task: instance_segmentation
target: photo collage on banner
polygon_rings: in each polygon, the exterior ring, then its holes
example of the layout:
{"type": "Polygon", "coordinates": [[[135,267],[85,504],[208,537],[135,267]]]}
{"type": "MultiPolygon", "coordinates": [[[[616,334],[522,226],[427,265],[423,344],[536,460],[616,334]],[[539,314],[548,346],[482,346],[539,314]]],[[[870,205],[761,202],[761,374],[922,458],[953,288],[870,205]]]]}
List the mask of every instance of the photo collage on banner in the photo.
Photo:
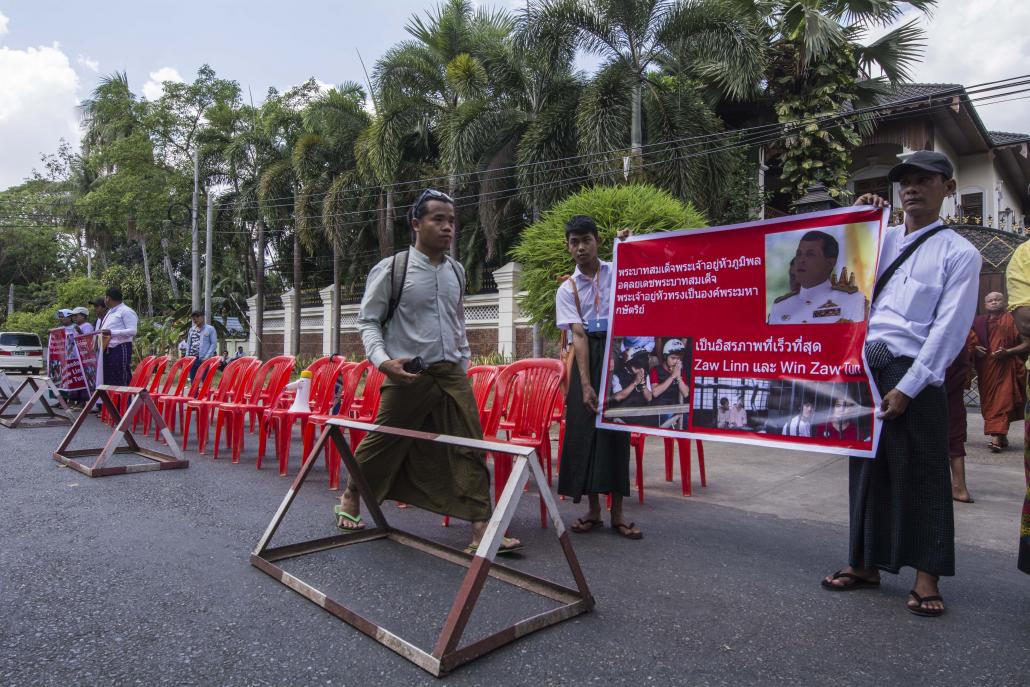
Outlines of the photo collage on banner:
{"type": "Polygon", "coordinates": [[[879,430],[874,411],[880,402],[862,359],[869,305],[875,280],[880,239],[888,217],[882,209],[856,207],[731,226],[634,236],[616,244],[613,294],[600,427],[670,436],[778,446],[869,457],[874,456],[879,430]]]}

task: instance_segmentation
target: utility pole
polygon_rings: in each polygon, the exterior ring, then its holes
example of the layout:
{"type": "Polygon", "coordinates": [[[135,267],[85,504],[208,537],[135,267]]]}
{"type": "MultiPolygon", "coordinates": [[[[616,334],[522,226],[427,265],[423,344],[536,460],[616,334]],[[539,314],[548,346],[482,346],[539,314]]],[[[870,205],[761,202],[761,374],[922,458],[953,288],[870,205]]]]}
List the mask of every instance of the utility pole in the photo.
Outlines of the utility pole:
{"type": "Polygon", "coordinates": [[[256,349],[252,354],[263,361],[263,321],[265,302],[265,295],[264,291],[266,238],[264,221],[258,218],[257,225],[257,254],[255,282],[255,306],[256,310],[254,320],[251,325],[255,330],[256,349]]]}
{"type": "Polygon", "coordinates": [[[199,151],[195,148],[193,153],[194,161],[194,187],[192,199],[192,285],[191,289],[192,305],[192,311],[200,310],[201,300],[200,266],[199,223],[199,151]]]}
{"type": "Polygon", "coordinates": [[[213,287],[212,283],[213,271],[213,229],[214,207],[212,193],[210,188],[208,188],[207,195],[207,201],[205,259],[205,288],[204,303],[205,321],[208,325],[212,323],[212,297],[213,287]]]}

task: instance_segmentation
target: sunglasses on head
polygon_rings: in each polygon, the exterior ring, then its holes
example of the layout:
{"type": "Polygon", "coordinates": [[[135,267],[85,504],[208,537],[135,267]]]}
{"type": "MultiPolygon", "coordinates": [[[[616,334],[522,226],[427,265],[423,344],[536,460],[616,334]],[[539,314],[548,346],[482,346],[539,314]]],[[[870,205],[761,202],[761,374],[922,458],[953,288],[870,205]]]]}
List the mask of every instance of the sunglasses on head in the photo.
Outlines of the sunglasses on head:
{"type": "Polygon", "coordinates": [[[429,200],[440,200],[455,205],[454,200],[447,194],[434,188],[427,188],[420,194],[411,207],[411,218],[417,218],[422,205],[429,200]]]}

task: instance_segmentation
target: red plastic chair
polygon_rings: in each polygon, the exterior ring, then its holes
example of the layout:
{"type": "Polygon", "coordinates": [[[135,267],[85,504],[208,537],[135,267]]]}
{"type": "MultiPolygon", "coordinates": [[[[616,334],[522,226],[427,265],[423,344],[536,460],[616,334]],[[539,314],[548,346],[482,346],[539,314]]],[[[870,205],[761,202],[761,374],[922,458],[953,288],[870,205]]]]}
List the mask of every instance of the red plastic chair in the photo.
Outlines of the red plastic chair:
{"type": "MultiPolygon", "coordinates": [[[[177,424],[183,424],[183,410],[188,401],[207,399],[210,389],[222,360],[221,356],[212,356],[201,363],[194,377],[194,381],[186,394],[181,394],[181,388],[177,394],[165,394],[155,399],[156,404],[164,419],[166,425],[174,434],[177,424]]],[[[189,433],[184,425],[184,436],[189,433]]],[[[159,434],[155,426],[155,435],[159,434]]]]}
{"type": "MultiPolygon", "coordinates": [[[[181,395],[188,380],[188,374],[196,357],[186,356],[175,361],[170,367],[162,385],[156,375],[151,385],[150,395],[160,409],[160,399],[165,396],[172,396],[181,395]]],[[[143,431],[144,435],[148,434],[151,420],[149,411],[145,410],[137,416],[133,424],[133,430],[135,431],[137,420],[143,415],[143,431]]]]}
{"type": "MultiPolygon", "coordinates": [[[[663,437],[665,453],[665,482],[673,482],[673,453],[674,441],[679,449],[679,455],[682,496],[692,496],[692,473],[690,440],[663,437]]],[[[636,486],[638,490],[638,498],[640,503],[644,503],[644,491],[642,462],[647,435],[634,433],[631,436],[631,446],[635,449],[636,467],[636,486]]],[[[700,482],[703,488],[707,486],[703,444],[701,440],[696,440],[698,452],[698,462],[700,482]]]]}
{"type": "Polygon", "coordinates": [[[484,365],[470,367],[467,372],[467,376],[472,386],[474,396],[476,400],[477,410],[480,416],[481,424],[485,424],[485,419],[484,415],[491,391],[493,391],[495,386],[498,370],[495,366],[484,365]]]}
{"type": "MultiPolygon", "coordinates": [[[[128,386],[139,387],[148,387],[152,376],[160,377],[168,360],[168,356],[145,356],[134,370],[130,378],[128,386]]],[[[127,396],[121,392],[110,391],[109,395],[111,399],[118,408],[120,413],[124,415],[127,405],[127,396]]],[[[101,418],[105,423],[113,425],[114,421],[104,406],[102,411],[101,418]]]]}
{"type": "Polygon", "coordinates": [[[227,445],[232,451],[232,463],[238,463],[244,443],[244,420],[249,414],[253,424],[269,407],[274,407],[283,388],[287,383],[295,361],[293,356],[277,356],[264,363],[253,377],[253,384],[244,398],[219,404],[216,408],[217,414],[213,457],[217,460],[222,429],[225,428],[227,445]]]}
{"type": "MultiPolygon", "coordinates": [[[[358,421],[366,423],[374,423],[377,418],[381,396],[381,388],[385,378],[384,373],[370,365],[365,379],[361,402],[352,418],[358,421]]],[[[359,444],[367,433],[361,430],[350,430],[352,450],[356,451],[359,444]]]]}
{"type": "Polygon", "coordinates": [[[330,362],[327,358],[323,358],[312,374],[309,406],[308,410],[291,410],[290,406],[271,408],[264,412],[260,425],[259,446],[256,467],[260,469],[264,455],[268,435],[274,431],[276,440],[275,446],[281,477],[287,474],[291,440],[294,422],[300,420],[302,438],[310,417],[314,414],[324,414],[329,411],[335,397],[336,384],[339,379],[344,362],[340,360],[330,362]]]}
{"type": "MultiPolygon", "coordinates": [[[[312,414],[302,432],[303,440],[304,461],[312,459],[311,452],[315,439],[316,430],[324,427],[328,420],[334,418],[352,418],[351,411],[353,400],[362,377],[371,366],[367,360],[360,363],[343,363],[340,371],[342,382],[340,397],[332,403],[326,413],[312,414]],[[341,411],[334,415],[327,413],[335,404],[341,411]]],[[[339,488],[341,457],[334,444],[327,444],[324,449],[324,455],[329,478],[329,489],[334,490],[339,488]]],[[[357,449],[352,438],[351,449],[357,449]]]]}
{"type": "MultiPolygon", "coordinates": [[[[523,359],[505,367],[498,376],[495,395],[496,399],[489,426],[484,429],[484,436],[490,440],[531,447],[537,451],[541,464],[550,476],[551,451],[549,430],[563,372],[563,364],[559,359],[523,359]],[[500,430],[502,409],[510,427],[509,436],[502,440],[497,435],[500,430]]],[[[494,458],[495,498],[498,498],[511,472],[512,460],[510,455],[496,454],[494,458]]],[[[540,505],[542,527],[546,527],[547,515],[545,504],[541,496],[540,505]]]]}
{"type": "Polygon", "coordinates": [[[186,402],[182,424],[183,430],[183,451],[188,449],[189,428],[193,414],[197,416],[196,432],[198,444],[198,453],[203,454],[207,443],[211,413],[219,404],[227,402],[239,396],[241,389],[247,386],[260,366],[260,361],[250,356],[245,356],[229,363],[223,371],[216,390],[203,397],[191,400],[186,402]]]}

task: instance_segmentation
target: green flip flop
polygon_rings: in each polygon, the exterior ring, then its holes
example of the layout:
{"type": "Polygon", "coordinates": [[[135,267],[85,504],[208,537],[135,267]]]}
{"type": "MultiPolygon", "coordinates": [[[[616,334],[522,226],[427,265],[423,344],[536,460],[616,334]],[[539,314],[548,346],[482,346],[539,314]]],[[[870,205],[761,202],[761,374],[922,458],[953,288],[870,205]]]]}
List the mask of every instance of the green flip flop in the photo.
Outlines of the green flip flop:
{"type": "Polygon", "coordinates": [[[364,529],[365,525],[360,515],[353,515],[344,511],[340,505],[335,505],[333,511],[337,519],[337,526],[341,529],[351,531],[364,529]],[[355,526],[346,526],[342,523],[346,520],[355,526]]]}

